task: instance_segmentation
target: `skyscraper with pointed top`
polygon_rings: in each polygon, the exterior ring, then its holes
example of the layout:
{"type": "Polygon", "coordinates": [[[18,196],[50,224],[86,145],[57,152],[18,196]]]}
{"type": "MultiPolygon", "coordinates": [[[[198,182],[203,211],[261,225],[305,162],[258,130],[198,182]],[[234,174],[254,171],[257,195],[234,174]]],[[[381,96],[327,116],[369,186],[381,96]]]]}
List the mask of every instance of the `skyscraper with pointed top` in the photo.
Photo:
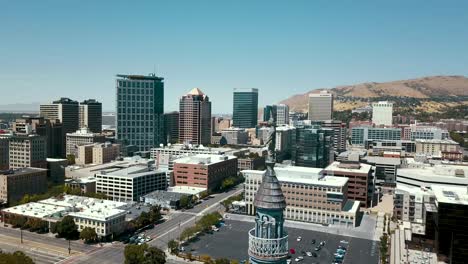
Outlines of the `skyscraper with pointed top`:
{"type": "Polygon", "coordinates": [[[202,144],[206,145],[211,143],[211,103],[208,96],[202,92],[199,88],[194,88],[187,94],[180,98],[179,111],[179,143],[199,145],[202,144]]]}

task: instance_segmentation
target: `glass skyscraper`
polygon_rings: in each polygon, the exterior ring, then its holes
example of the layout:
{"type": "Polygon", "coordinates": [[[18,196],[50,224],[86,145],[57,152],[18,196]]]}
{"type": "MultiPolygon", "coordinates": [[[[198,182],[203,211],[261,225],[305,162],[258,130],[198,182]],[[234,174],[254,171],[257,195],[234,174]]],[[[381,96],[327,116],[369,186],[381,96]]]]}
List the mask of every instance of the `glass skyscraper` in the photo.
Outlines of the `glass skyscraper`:
{"type": "Polygon", "coordinates": [[[333,129],[325,129],[315,125],[313,126],[296,127],[296,141],[292,151],[292,160],[295,166],[322,168],[328,167],[332,158],[333,142],[332,143],[333,129]]]}
{"type": "Polygon", "coordinates": [[[244,128],[253,128],[257,125],[258,117],[258,89],[252,88],[235,88],[233,95],[233,127],[244,128]]]}
{"type": "Polygon", "coordinates": [[[116,103],[117,113],[117,139],[121,141],[124,145],[135,145],[139,151],[148,151],[152,148],[164,142],[164,85],[163,78],[152,75],[147,76],[137,75],[117,75],[116,83],[117,105],[116,103]]]}

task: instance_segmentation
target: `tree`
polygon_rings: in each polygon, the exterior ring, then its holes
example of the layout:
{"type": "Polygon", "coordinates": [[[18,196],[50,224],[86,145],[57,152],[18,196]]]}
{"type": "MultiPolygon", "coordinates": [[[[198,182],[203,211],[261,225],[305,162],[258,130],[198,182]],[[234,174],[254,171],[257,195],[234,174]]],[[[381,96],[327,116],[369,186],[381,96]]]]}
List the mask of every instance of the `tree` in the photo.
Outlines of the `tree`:
{"type": "Polygon", "coordinates": [[[0,264],[34,264],[34,262],[30,257],[26,255],[21,251],[17,251],[13,253],[5,253],[0,251],[0,264]]]}
{"type": "Polygon", "coordinates": [[[213,264],[213,262],[212,258],[208,255],[201,255],[200,257],[200,261],[206,264],[213,264]]]}
{"type": "Polygon", "coordinates": [[[10,222],[14,228],[23,228],[25,225],[27,221],[27,218],[25,216],[19,215],[11,215],[10,220],[10,222]]]}
{"type": "Polygon", "coordinates": [[[80,239],[84,240],[86,242],[84,243],[89,243],[93,242],[97,240],[97,234],[94,228],[89,227],[85,227],[80,233],[80,239]]]}
{"type": "Polygon", "coordinates": [[[230,263],[229,259],[223,258],[219,258],[221,259],[216,259],[215,262],[215,264],[230,264],[230,263]]]}
{"type": "Polygon", "coordinates": [[[208,191],[204,191],[199,194],[199,198],[202,199],[208,196],[209,196],[209,192],[208,191]]]}
{"type": "Polygon", "coordinates": [[[48,224],[47,222],[40,219],[34,218],[29,218],[26,224],[26,225],[32,233],[33,232],[46,232],[48,229],[48,224]]]}
{"type": "Polygon", "coordinates": [[[178,242],[174,240],[170,240],[168,243],[168,247],[170,251],[171,254],[178,254],[179,252],[179,244],[178,242]]]}
{"type": "Polygon", "coordinates": [[[148,245],[145,244],[141,245],[127,245],[124,250],[125,264],[138,264],[143,263],[144,259],[144,253],[147,246],[148,245]]]}
{"type": "Polygon", "coordinates": [[[73,217],[69,216],[65,216],[61,221],[57,223],[57,232],[60,238],[61,237],[62,237],[66,239],[76,239],[78,236],[78,232],[77,227],[73,219],[73,217]]]}
{"type": "Polygon", "coordinates": [[[144,260],[143,264],[164,264],[166,261],[166,257],[165,253],[161,249],[154,247],[148,247],[145,252],[145,262],[144,260]]]}
{"type": "Polygon", "coordinates": [[[235,260],[231,260],[230,264],[239,264],[239,261],[234,259],[235,260]]]}
{"type": "Polygon", "coordinates": [[[75,156],[72,154],[70,154],[66,156],[66,158],[68,161],[68,165],[74,165],[75,163],[75,156]]]}
{"type": "Polygon", "coordinates": [[[235,179],[233,177],[229,177],[225,179],[222,182],[221,186],[221,190],[226,190],[232,188],[235,184],[235,179]]]}
{"type": "Polygon", "coordinates": [[[125,264],[164,264],[166,261],[166,257],[165,253],[161,250],[155,247],[150,247],[146,244],[141,245],[127,245],[124,250],[125,264]]]}
{"type": "Polygon", "coordinates": [[[185,209],[189,207],[190,203],[189,198],[187,195],[182,195],[180,199],[179,204],[180,208],[185,208],[185,209]]]}
{"type": "Polygon", "coordinates": [[[161,208],[158,204],[157,206],[151,206],[150,209],[149,214],[150,222],[152,222],[152,223],[160,221],[162,219],[161,208]]]}

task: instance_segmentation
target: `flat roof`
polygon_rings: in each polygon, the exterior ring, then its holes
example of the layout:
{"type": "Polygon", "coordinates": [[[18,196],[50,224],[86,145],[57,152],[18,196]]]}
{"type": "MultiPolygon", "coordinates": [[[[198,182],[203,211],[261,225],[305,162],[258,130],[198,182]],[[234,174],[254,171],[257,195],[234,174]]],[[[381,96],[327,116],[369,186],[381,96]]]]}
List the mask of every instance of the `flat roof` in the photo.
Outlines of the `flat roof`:
{"type": "Polygon", "coordinates": [[[135,166],[131,166],[124,168],[120,168],[122,169],[115,168],[99,172],[97,175],[106,176],[118,177],[135,178],[148,175],[151,174],[166,174],[166,170],[153,169],[145,165],[133,165],[135,166]]]}
{"type": "Polygon", "coordinates": [[[196,155],[184,157],[174,160],[174,165],[175,163],[188,164],[200,164],[209,165],[219,163],[228,160],[236,159],[238,157],[225,155],[209,154],[196,154],[196,155]]]}
{"type": "Polygon", "coordinates": [[[441,144],[445,144],[458,145],[460,144],[450,139],[415,139],[416,143],[426,143],[441,144]]]}
{"type": "Polygon", "coordinates": [[[464,187],[442,186],[435,185],[431,187],[436,197],[437,202],[442,203],[460,204],[464,205],[468,205],[468,191],[467,187],[464,187]]]}
{"type": "Polygon", "coordinates": [[[206,188],[197,187],[187,186],[171,186],[173,187],[168,187],[168,191],[173,192],[187,194],[195,195],[207,190],[206,188]]]}
{"type": "MultiPolygon", "coordinates": [[[[319,168],[298,167],[294,166],[289,166],[285,167],[279,167],[275,168],[276,176],[280,182],[286,182],[306,184],[315,185],[322,185],[338,187],[342,187],[348,182],[348,178],[346,177],[323,176],[322,173],[323,169],[319,168]]],[[[262,176],[266,171],[252,170],[244,170],[241,172],[248,174],[262,176]]]]}
{"type": "Polygon", "coordinates": [[[27,217],[43,218],[50,217],[54,215],[61,215],[69,213],[69,208],[64,206],[60,206],[49,204],[43,204],[39,202],[32,202],[25,204],[16,206],[8,208],[2,210],[3,212],[26,216],[27,217]]]}
{"type": "Polygon", "coordinates": [[[468,184],[468,166],[444,165],[440,165],[430,166],[426,164],[416,167],[416,163],[413,168],[401,168],[397,170],[397,181],[399,176],[405,179],[409,179],[426,182],[430,182],[433,184],[448,184],[446,185],[455,184],[468,184]]]}
{"type": "Polygon", "coordinates": [[[25,167],[23,168],[13,169],[0,171],[0,175],[15,176],[33,173],[37,172],[41,172],[41,171],[45,172],[48,170],[46,169],[31,167],[25,167]]]}
{"type": "Polygon", "coordinates": [[[122,78],[132,80],[157,80],[161,81],[165,79],[164,78],[155,76],[154,74],[148,75],[147,76],[143,75],[132,75],[118,74],[115,76],[122,78]]]}
{"type": "Polygon", "coordinates": [[[357,173],[368,174],[372,167],[372,166],[368,164],[360,163],[358,164],[360,165],[358,169],[352,168],[343,168],[338,166],[342,163],[341,162],[335,161],[325,168],[325,170],[330,171],[335,171],[348,172],[357,173]]]}
{"type": "Polygon", "coordinates": [[[401,159],[399,158],[386,157],[374,156],[367,156],[366,158],[367,162],[378,164],[393,165],[400,165],[401,163],[401,159]]]}
{"type": "Polygon", "coordinates": [[[119,208],[127,206],[127,203],[79,196],[69,195],[65,195],[60,198],[52,198],[8,208],[3,210],[4,212],[17,214],[32,217],[42,218],[51,217],[61,217],[66,215],[100,221],[105,221],[115,216],[125,214],[125,210],[119,208]]]}
{"type": "Polygon", "coordinates": [[[75,165],[66,167],[66,176],[69,178],[87,178],[95,175],[100,173],[101,171],[111,169],[117,169],[129,167],[129,166],[141,164],[142,165],[146,165],[150,163],[154,163],[154,160],[150,159],[145,159],[138,156],[128,157],[120,161],[115,161],[99,165],[81,166],[75,165]]]}

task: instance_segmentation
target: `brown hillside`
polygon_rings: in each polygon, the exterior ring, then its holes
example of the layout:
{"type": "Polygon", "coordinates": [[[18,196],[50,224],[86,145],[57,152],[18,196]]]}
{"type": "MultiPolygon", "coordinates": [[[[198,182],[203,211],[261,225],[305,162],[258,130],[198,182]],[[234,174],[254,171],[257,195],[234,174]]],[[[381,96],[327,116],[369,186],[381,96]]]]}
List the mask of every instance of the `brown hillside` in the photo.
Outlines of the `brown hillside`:
{"type": "MultiPolygon", "coordinates": [[[[387,96],[403,97],[422,98],[435,98],[441,96],[468,96],[468,78],[463,76],[434,76],[415,79],[395,81],[382,83],[373,82],[346,86],[341,86],[330,89],[336,96],[337,101],[335,105],[341,110],[347,108],[340,99],[344,99],[352,97],[369,98],[373,98],[387,96]]],[[[295,95],[287,99],[280,102],[288,105],[292,111],[307,111],[307,95],[315,90],[312,90],[306,93],[295,95]]]]}

